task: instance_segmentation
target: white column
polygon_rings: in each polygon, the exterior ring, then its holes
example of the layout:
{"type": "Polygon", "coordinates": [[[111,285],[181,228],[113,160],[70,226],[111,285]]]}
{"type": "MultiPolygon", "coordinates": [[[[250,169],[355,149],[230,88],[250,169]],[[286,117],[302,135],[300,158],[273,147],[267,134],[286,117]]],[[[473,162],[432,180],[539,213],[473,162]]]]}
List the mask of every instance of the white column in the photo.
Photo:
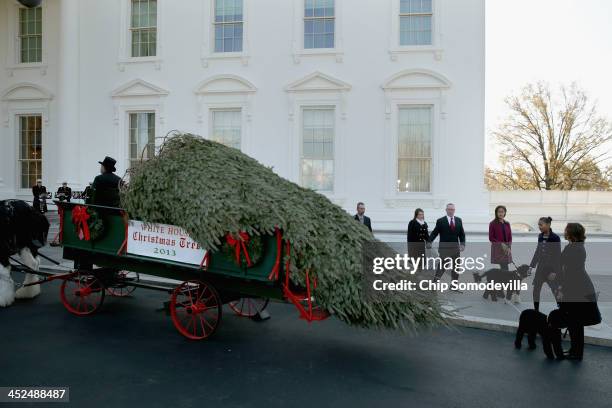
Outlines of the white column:
{"type": "MultiPolygon", "coordinates": [[[[57,151],[56,172],[58,185],[66,180],[73,189],[80,189],[82,180],[78,172],[80,165],[79,156],[81,152],[79,147],[80,129],[80,88],[79,15],[79,0],[60,0],[59,70],[57,92],[58,130],[56,147],[57,151]]],[[[58,186],[48,186],[53,189],[58,186]]]]}

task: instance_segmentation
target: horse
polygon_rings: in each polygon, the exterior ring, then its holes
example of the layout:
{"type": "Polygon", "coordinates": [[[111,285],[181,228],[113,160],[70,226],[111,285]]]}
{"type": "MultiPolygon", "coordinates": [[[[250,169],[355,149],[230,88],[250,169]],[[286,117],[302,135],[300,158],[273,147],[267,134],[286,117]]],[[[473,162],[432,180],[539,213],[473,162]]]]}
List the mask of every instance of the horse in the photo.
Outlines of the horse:
{"type": "MultiPolygon", "coordinates": [[[[9,258],[18,253],[24,265],[35,271],[39,269],[40,261],[38,250],[45,246],[50,225],[46,217],[24,201],[20,200],[1,200],[0,205],[0,307],[7,307],[14,303],[15,299],[34,298],[40,294],[40,285],[35,285],[22,287],[15,291],[14,283],[12,279],[9,258]]],[[[27,273],[23,283],[25,285],[37,282],[36,274],[27,273]]]]}

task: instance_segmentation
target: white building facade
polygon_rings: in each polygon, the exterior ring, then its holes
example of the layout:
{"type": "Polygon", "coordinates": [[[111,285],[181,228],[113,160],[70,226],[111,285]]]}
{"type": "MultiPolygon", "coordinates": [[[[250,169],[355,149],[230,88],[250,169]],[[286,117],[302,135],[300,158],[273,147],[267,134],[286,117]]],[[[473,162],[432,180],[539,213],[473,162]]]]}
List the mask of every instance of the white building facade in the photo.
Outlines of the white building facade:
{"type": "Polygon", "coordinates": [[[484,152],[485,0],[43,0],[41,8],[25,9],[14,0],[0,0],[0,197],[31,198],[30,188],[38,177],[52,191],[64,180],[75,190],[81,190],[98,172],[98,161],[108,155],[117,159],[118,175],[122,175],[132,162],[151,155],[169,130],[194,132],[242,150],[288,179],[319,191],[352,213],[358,200],[364,202],[376,230],[403,229],[416,207],[424,208],[428,221],[442,215],[445,204],[453,201],[468,227],[487,221],[488,201],[483,182],[484,152]]]}

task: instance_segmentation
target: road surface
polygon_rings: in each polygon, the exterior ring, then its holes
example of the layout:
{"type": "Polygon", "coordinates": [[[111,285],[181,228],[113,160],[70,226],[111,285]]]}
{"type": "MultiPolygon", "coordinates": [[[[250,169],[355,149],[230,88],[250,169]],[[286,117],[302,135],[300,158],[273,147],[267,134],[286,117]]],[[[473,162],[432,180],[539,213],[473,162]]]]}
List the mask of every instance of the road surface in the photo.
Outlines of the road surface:
{"type": "Polygon", "coordinates": [[[400,333],[351,328],[335,319],[310,324],[298,319],[294,307],[282,304],[271,304],[271,320],[259,323],[234,316],[225,307],[222,325],[213,338],[200,342],[187,341],[176,332],[169,317],[157,310],[167,298],[166,294],[137,289],[132,298],[107,298],[102,311],[92,317],[76,317],[65,311],[58,298],[59,283],[44,285],[42,295],[33,301],[20,301],[10,308],[0,310],[0,386],[70,386],[70,406],[81,407],[344,407],[610,407],[612,403],[612,349],[587,346],[583,363],[547,361],[541,351],[514,350],[512,335],[472,329],[439,329],[413,337],[400,333]]]}

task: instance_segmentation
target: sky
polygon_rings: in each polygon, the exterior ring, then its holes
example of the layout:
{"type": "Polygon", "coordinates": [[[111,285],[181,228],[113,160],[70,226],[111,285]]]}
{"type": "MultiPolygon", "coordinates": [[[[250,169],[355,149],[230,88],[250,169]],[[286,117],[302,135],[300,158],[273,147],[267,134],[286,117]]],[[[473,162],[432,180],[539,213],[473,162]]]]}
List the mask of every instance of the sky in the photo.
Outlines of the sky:
{"type": "Polygon", "coordinates": [[[487,152],[486,165],[493,165],[497,157],[494,146],[490,141],[490,133],[509,112],[504,104],[504,97],[517,92],[527,83],[544,80],[555,86],[561,83],[569,84],[574,81],[592,98],[598,102],[599,112],[612,120],[612,0],[486,0],[486,110],[487,152]]]}

